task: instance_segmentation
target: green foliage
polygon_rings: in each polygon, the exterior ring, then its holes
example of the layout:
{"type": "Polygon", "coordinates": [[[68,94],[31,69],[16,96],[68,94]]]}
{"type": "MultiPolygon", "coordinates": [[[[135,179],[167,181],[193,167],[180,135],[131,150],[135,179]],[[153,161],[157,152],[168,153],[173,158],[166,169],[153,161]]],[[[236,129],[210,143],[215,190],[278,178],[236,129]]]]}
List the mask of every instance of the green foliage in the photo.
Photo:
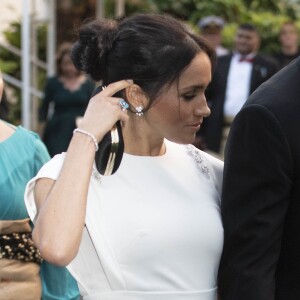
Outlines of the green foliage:
{"type": "MultiPolygon", "coordinates": [[[[19,79],[20,79],[21,60],[18,56],[14,54],[2,47],[0,47],[0,67],[3,72],[5,72],[19,79]]],[[[14,22],[12,23],[11,23],[8,29],[3,33],[6,40],[9,44],[18,48],[20,48],[21,44],[21,30],[20,23],[14,22]]]]}
{"type": "Polygon", "coordinates": [[[199,32],[196,24],[202,17],[210,15],[216,15],[222,17],[226,21],[226,25],[223,31],[223,42],[226,47],[232,48],[234,35],[239,24],[247,22],[252,23],[258,28],[261,36],[261,52],[269,54],[279,49],[278,37],[280,25],[285,21],[290,20],[296,20],[300,13],[300,0],[211,0],[207,1],[199,0],[183,0],[179,1],[167,0],[152,0],[155,4],[159,12],[170,14],[187,21],[199,32]]]}
{"type": "Polygon", "coordinates": [[[47,47],[47,26],[43,24],[40,24],[37,30],[38,48],[38,58],[43,61],[46,61],[47,52],[46,54],[47,47]]]}
{"type": "MultiPolygon", "coordinates": [[[[13,61],[5,61],[5,60],[0,58],[0,68],[3,73],[13,73],[17,71],[19,67],[19,64],[17,62],[13,61]]],[[[0,51],[1,53],[1,48],[0,51]]]]}
{"type": "MultiPolygon", "coordinates": [[[[129,16],[135,13],[150,12],[158,12],[158,10],[156,4],[152,1],[154,0],[125,0],[125,8],[126,16],[129,16]]],[[[104,3],[106,17],[110,18],[114,18],[115,14],[115,1],[107,0],[104,3]]]]}
{"type": "Polygon", "coordinates": [[[254,11],[270,11],[274,13],[279,13],[280,11],[281,10],[279,5],[280,1],[276,0],[243,0],[245,6],[248,7],[249,10],[254,11]]]}
{"type": "MultiPolygon", "coordinates": [[[[0,68],[4,74],[6,73],[17,79],[21,80],[21,58],[17,55],[11,52],[0,46],[0,68]]],[[[12,95],[14,99],[9,99],[12,104],[10,107],[9,116],[9,121],[14,124],[19,124],[21,116],[21,92],[19,89],[7,84],[7,88],[10,88],[12,91],[12,95]]],[[[3,32],[4,36],[9,45],[11,45],[19,49],[21,48],[21,24],[18,22],[14,22],[9,25],[8,29],[3,32]]],[[[46,50],[47,32],[47,28],[45,25],[41,25],[37,28],[38,52],[38,58],[43,61],[47,60],[46,59],[46,50]]],[[[46,71],[38,68],[38,87],[41,91],[43,89],[46,77],[46,71]]]]}
{"type": "Polygon", "coordinates": [[[21,48],[21,24],[18,22],[14,22],[12,23],[11,23],[9,28],[5,31],[4,32],[5,39],[12,45],[18,48],[21,48]]]}

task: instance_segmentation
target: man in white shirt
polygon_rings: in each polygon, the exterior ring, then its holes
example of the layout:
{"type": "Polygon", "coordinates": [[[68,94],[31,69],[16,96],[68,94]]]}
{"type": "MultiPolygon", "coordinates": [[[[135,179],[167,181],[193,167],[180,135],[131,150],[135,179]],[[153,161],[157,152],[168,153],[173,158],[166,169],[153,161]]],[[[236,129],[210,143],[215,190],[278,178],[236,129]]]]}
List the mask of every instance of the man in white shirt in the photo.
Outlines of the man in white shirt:
{"type": "Polygon", "coordinates": [[[234,43],[234,50],[229,55],[219,56],[216,69],[213,75],[212,81],[207,91],[206,96],[211,108],[211,116],[206,119],[199,133],[199,139],[204,140],[205,144],[204,150],[212,151],[223,157],[227,136],[229,132],[230,126],[235,116],[252,92],[265,81],[271,77],[277,70],[276,64],[271,60],[262,56],[257,53],[260,43],[260,39],[257,29],[251,24],[241,24],[236,33],[234,43]]]}

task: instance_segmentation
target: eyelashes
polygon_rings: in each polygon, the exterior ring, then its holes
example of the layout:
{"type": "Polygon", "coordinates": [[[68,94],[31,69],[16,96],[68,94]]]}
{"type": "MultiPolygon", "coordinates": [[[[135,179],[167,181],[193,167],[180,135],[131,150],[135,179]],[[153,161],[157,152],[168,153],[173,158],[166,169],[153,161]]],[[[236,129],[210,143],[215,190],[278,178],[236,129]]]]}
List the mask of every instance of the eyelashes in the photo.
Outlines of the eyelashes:
{"type": "Polygon", "coordinates": [[[185,101],[190,101],[194,99],[197,95],[198,94],[185,94],[181,96],[185,101]]]}
{"type": "Polygon", "coordinates": [[[180,98],[187,102],[190,101],[194,100],[196,98],[204,96],[205,91],[207,87],[208,86],[198,86],[196,87],[188,90],[182,91],[181,95],[180,93],[180,98]]]}

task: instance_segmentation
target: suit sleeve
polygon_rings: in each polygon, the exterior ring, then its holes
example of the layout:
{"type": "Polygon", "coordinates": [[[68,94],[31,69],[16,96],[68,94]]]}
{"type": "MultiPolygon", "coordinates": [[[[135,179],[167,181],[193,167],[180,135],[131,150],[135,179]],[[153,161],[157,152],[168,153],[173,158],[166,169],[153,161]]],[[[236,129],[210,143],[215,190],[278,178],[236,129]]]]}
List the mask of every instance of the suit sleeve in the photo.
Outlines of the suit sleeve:
{"type": "Polygon", "coordinates": [[[279,256],[284,219],[288,208],[292,174],[292,161],[287,141],[283,131],[275,116],[264,107],[257,105],[251,105],[243,108],[236,117],[229,136],[225,156],[224,174],[221,209],[224,227],[224,248],[219,271],[219,287],[222,300],[274,300],[275,278],[276,267],[279,256]]]}

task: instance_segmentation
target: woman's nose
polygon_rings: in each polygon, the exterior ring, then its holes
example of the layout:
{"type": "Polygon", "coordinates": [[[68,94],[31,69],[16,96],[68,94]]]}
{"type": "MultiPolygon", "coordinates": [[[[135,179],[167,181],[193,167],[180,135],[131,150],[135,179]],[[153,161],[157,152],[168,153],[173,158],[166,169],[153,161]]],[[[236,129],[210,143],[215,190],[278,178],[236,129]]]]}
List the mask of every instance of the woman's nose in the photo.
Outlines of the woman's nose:
{"type": "Polygon", "coordinates": [[[211,111],[208,105],[207,106],[207,102],[204,109],[203,117],[204,116],[205,117],[209,117],[211,113],[211,111]]]}
{"type": "Polygon", "coordinates": [[[207,104],[206,100],[205,99],[204,103],[202,103],[201,107],[198,107],[195,112],[196,115],[199,116],[208,117],[211,113],[211,111],[208,105],[207,104]]]}

